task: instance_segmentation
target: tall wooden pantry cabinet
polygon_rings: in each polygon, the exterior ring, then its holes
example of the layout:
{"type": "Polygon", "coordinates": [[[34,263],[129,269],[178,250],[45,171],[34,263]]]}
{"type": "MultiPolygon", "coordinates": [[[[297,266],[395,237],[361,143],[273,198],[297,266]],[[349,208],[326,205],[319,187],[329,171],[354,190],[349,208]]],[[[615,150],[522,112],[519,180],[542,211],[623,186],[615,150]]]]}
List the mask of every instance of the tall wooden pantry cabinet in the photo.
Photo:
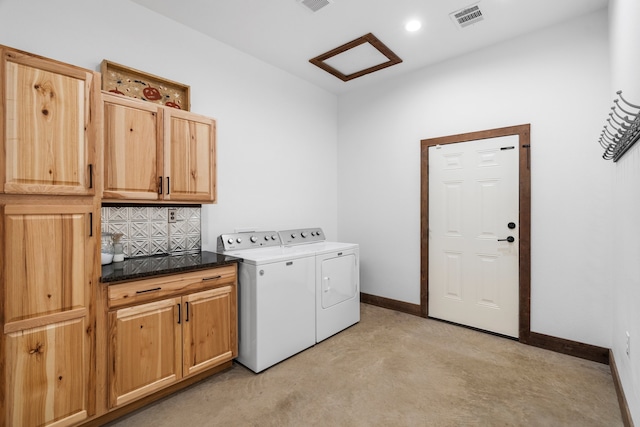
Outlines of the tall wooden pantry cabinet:
{"type": "Polygon", "coordinates": [[[99,270],[98,249],[100,201],[95,188],[96,156],[101,116],[99,97],[99,75],[94,72],[6,47],[0,46],[0,290],[0,323],[3,329],[0,348],[3,359],[0,368],[0,426],[62,426],[75,424],[91,416],[95,409],[95,348],[95,314],[91,303],[96,288],[99,270]]]}

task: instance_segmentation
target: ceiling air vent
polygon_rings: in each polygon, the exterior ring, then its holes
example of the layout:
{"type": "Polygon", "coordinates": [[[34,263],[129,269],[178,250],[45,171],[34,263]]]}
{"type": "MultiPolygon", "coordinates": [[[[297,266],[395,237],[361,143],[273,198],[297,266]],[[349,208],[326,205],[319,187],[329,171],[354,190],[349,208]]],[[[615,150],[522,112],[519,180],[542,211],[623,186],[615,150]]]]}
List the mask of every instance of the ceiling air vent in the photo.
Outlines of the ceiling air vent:
{"type": "Polygon", "coordinates": [[[312,12],[316,12],[322,8],[330,4],[332,2],[329,0],[298,0],[299,3],[307,8],[312,12]]]}
{"type": "Polygon", "coordinates": [[[455,23],[460,27],[458,28],[463,28],[476,23],[484,19],[482,12],[477,4],[475,4],[451,13],[450,16],[455,23]]]}

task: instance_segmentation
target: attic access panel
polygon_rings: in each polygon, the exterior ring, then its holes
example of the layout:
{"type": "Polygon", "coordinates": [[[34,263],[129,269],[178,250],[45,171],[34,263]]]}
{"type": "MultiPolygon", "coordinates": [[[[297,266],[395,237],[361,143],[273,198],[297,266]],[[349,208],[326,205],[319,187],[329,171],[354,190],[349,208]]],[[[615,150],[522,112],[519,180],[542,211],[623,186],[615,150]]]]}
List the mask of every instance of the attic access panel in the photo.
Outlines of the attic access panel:
{"type": "Polygon", "coordinates": [[[367,34],[334,49],[309,60],[308,61],[345,82],[388,67],[402,62],[402,59],[392,51],[371,33],[367,34]]]}

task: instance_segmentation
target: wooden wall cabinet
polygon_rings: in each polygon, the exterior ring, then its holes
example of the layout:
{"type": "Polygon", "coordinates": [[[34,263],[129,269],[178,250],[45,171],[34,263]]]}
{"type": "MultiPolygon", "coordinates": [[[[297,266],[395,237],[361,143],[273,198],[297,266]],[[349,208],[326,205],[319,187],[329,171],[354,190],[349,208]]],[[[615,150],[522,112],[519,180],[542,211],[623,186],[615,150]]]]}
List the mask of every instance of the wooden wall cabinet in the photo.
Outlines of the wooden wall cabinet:
{"type": "Polygon", "coordinates": [[[195,202],[214,202],[216,197],[216,178],[215,141],[216,125],[213,119],[176,109],[165,107],[164,128],[165,142],[164,146],[165,200],[195,202]]]}
{"type": "Polygon", "coordinates": [[[91,360],[91,350],[94,337],[90,309],[96,247],[92,205],[11,205],[1,206],[2,263],[3,295],[3,336],[5,375],[5,415],[4,426],[63,426],[75,424],[91,415],[91,390],[95,383],[95,372],[91,360]]]}
{"type": "Polygon", "coordinates": [[[109,376],[109,407],[114,408],[131,402],[167,387],[181,380],[231,360],[237,355],[237,306],[235,265],[191,274],[186,277],[174,276],[162,279],[149,279],[128,284],[114,285],[109,297],[111,309],[108,314],[109,340],[108,358],[109,376]],[[135,305],[125,306],[153,299],[154,295],[160,299],[135,305]],[[166,297],[172,293],[179,295],[166,297]]]}
{"type": "Polygon", "coordinates": [[[160,201],[206,203],[216,202],[216,174],[215,145],[216,127],[215,120],[192,113],[103,92],[105,157],[103,199],[114,201],[160,201]]]}
{"type": "Polygon", "coordinates": [[[96,107],[94,96],[99,96],[99,92],[95,92],[95,85],[100,83],[97,73],[9,48],[0,46],[0,144],[0,191],[9,194],[94,195],[95,138],[97,130],[95,121],[96,107]]]}

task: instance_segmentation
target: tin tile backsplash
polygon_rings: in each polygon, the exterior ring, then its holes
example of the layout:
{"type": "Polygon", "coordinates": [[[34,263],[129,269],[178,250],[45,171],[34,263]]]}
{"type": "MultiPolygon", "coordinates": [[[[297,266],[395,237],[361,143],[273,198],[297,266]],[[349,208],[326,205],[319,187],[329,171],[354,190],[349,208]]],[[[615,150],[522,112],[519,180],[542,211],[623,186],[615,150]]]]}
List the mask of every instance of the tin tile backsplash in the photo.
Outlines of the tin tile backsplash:
{"type": "Polygon", "coordinates": [[[108,206],[101,209],[102,221],[101,227],[102,232],[123,233],[122,239],[124,255],[128,258],[173,253],[181,253],[198,252],[201,248],[201,207],[119,207],[108,206]],[[169,222],[169,209],[175,210],[175,222],[169,222]]]}

